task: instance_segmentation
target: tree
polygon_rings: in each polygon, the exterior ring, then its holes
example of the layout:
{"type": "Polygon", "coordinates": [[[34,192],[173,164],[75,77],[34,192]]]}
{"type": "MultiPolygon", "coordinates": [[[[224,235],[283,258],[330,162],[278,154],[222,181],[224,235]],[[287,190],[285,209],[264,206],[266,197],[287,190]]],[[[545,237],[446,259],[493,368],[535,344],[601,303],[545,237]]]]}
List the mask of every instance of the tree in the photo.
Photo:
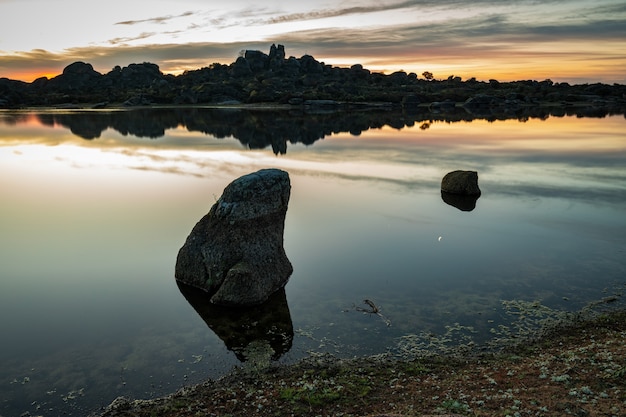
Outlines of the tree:
{"type": "Polygon", "coordinates": [[[423,77],[427,80],[431,81],[434,77],[432,73],[428,71],[424,71],[422,74],[423,77]]]}

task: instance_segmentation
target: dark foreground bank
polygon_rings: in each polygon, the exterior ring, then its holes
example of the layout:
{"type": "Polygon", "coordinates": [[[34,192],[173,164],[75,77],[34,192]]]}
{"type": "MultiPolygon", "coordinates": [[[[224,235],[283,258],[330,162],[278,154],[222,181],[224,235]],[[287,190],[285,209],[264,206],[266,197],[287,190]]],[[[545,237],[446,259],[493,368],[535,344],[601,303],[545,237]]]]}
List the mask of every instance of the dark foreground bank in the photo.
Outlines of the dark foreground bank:
{"type": "Polygon", "coordinates": [[[544,331],[540,337],[515,344],[497,352],[432,357],[409,360],[398,360],[385,357],[349,360],[340,360],[324,356],[311,358],[296,365],[272,367],[264,369],[238,369],[221,379],[182,389],[167,397],[151,400],[133,400],[118,398],[103,411],[101,417],[138,416],[327,416],[423,416],[427,415],[512,416],[534,415],[543,416],[626,416],[626,310],[622,309],[585,317],[578,316],[556,328],[544,331]]]}

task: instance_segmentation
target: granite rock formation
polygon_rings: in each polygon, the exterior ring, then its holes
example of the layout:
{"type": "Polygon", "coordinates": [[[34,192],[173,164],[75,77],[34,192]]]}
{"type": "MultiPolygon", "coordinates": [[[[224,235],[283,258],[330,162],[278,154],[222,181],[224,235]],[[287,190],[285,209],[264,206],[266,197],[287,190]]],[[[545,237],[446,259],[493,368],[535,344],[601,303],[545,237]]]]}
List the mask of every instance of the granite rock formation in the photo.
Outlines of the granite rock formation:
{"type": "Polygon", "coordinates": [[[238,178],[226,187],[223,194],[204,217],[196,224],[178,254],[175,275],[176,279],[185,284],[204,290],[212,303],[227,306],[251,306],[263,303],[274,293],[285,286],[293,270],[284,250],[283,243],[284,222],[290,195],[290,182],[288,172],[276,169],[265,169],[238,178]]]}
{"type": "Polygon", "coordinates": [[[243,50],[240,56],[231,64],[214,63],[196,70],[189,70],[177,75],[162,73],[158,65],[146,62],[134,63],[122,68],[117,66],[107,73],[98,73],[89,63],[75,62],[66,67],[62,74],[52,78],[42,77],[30,83],[0,77],[0,108],[20,108],[32,106],[73,107],[92,106],[96,103],[104,103],[108,106],[188,105],[201,104],[219,105],[268,103],[286,105],[292,100],[332,100],[347,105],[351,104],[368,105],[372,103],[384,104],[412,112],[418,108],[429,109],[429,103],[440,103],[432,107],[433,115],[460,109],[471,116],[497,120],[503,118],[518,118],[522,120],[533,114],[552,111],[581,113],[586,117],[604,117],[610,114],[624,114],[626,110],[626,85],[554,83],[550,80],[539,81],[529,80],[502,82],[495,80],[479,81],[474,78],[463,80],[458,75],[436,80],[427,70],[428,77],[420,78],[413,72],[398,71],[388,74],[368,70],[358,63],[348,67],[334,67],[305,54],[299,58],[287,55],[284,46],[272,44],[268,53],[256,50],[243,50]]]}

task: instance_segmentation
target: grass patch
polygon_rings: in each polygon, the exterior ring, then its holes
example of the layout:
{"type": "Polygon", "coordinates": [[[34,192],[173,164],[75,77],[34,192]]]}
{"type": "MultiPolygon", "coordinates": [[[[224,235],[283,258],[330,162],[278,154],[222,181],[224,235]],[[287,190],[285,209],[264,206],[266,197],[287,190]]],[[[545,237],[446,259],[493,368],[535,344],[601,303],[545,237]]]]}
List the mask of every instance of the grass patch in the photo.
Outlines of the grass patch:
{"type": "Polygon", "coordinates": [[[340,399],[342,394],[339,391],[328,388],[320,388],[310,387],[295,388],[285,388],[280,391],[280,396],[281,398],[290,402],[300,402],[305,403],[311,406],[322,406],[331,403],[340,399]]]}

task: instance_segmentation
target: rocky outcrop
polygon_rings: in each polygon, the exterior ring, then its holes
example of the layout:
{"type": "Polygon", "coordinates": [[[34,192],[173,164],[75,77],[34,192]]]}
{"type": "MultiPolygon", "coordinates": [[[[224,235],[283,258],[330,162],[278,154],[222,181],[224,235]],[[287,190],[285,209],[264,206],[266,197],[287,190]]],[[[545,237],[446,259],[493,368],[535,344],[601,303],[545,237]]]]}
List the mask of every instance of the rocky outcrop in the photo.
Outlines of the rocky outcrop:
{"type": "Polygon", "coordinates": [[[272,44],[268,53],[256,50],[244,50],[234,63],[227,64],[214,63],[209,66],[175,75],[162,73],[157,65],[147,62],[114,68],[106,74],[100,74],[89,64],[80,61],[69,65],[60,76],[49,79],[42,77],[30,83],[10,83],[0,77],[0,108],[7,108],[48,105],[108,102],[118,106],[133,97],[144,96],[147,104],[214,104],[234,100],[245,104],[264,103],[287,104],[293,97],[308,100],[334,100],[341,103],[387,103],[414,113],[419,110],[428,110],[435,115],[454,113],[452,117],[477,117],[495,120],[511,117],[525,119],[558,110],[564,113],[585,110],[583,117],[596,117],[626,113],[626,85],[583,84],[573,85],[544,81],[482,82],[473,78],[466,81],[454,76],[439,80],[427,71],[422,79],[412,72],[397,71],[390,74],[370,71],[358,63],[348,67],[333,67],[307,54],[299,58],[287,55],[283,45],[272,44]]]}
{"type": "Polygon", "coordinates": [[[251,306],[263,303],[274,293],[285,286],[293,270],[283,248],[284,223],[290,194],[290,180],[287,172],[276,169],[266,169],[240,177],[226,187],[223,194],[206,215],[196,224],[177,256],[175,276],[178,281],[206,291],[211,302],[218,305],[233,306],[251,306]]]}
{"type": "Polygon", "coordinates": [[[441,191],[447,193],[462,195],[480,195],[481,193],[478,184],[478,175],[476,171],[466,171],[459,170],[448,173],[444,176],[441,183],[441,191]]]}
{"type": "Polygon", "coordinates": [[[246,50],[244,56],[249,65],[250,69],[254,72],[261,71],[269,67],[269,56],[261,51],[255,50],[246,50]]]}
{"type": "Polygon", "coordinates": [[[156,64],[144,62],[140,64],[131,64],[126,67],[122,68],[118,66],[114,67],[110,72],[105,75],[103,85],[110,88],[147,88],[153,86],[158,86],[162,83],[167,83],[164,75],[156,64]]]}
{"type": "Polygon", "coordinates": [[[269,68],[274,71],[281,69],[284,63],[286,55],[285,50],[283,45],[278,45],[272,44],[270,48],[269,59],[269,68]]]}
{"type": "MultiPolygon", "coordinates": [[[[62,74],[50,80],[46,88],[56,88],[67,91],[79,90],[87,88],[91,88],[101,80],[102,74],[94,70],[92,65],[84,62],[76,62],[65,67],[62,74]]],[[[41,83],[41,80],[37,82],[41,83]]]]}
{"type": "Polygon", "coordinates": [[[249,62],[246,58],[242,57],[238,57],[236,61],[232,65],[231,73],[233,77],[238,78],[249,76],[253,73],[252,72],[249,62]]]}

